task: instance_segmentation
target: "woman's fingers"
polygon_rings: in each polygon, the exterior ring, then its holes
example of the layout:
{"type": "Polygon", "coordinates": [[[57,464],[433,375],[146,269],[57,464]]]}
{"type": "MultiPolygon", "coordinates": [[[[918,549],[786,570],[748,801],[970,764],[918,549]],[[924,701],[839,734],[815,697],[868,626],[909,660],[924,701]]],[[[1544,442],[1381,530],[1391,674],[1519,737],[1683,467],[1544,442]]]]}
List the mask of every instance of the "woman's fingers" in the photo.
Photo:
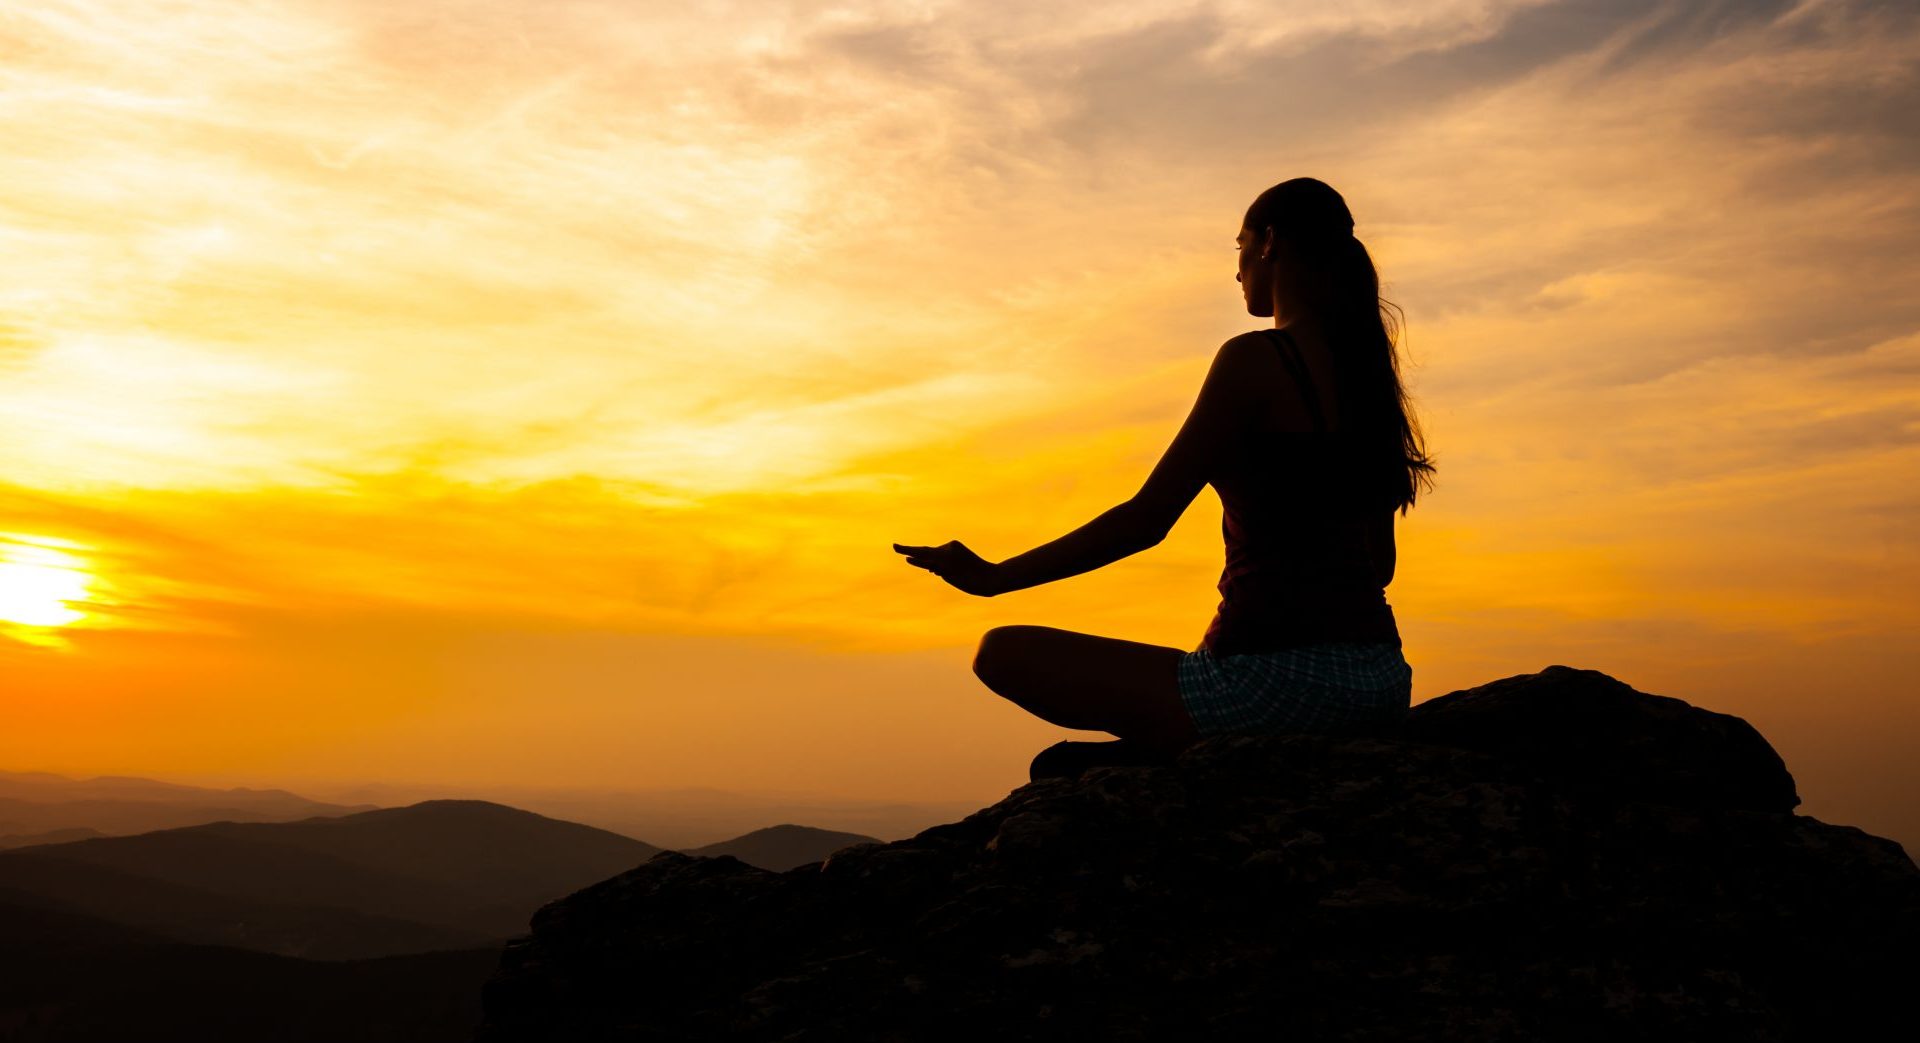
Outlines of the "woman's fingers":
{"type": "Polygon", "coordinates": [[[953,540],[938,546],[892,544],[893,550],[906,556],[906,563],[925,570],[964,592],[989,597],[997,593],[995,574],[998,566],[986,561],[960,541],[953,540]]]}
{"type": "Polygon", "coordinates": [[[897,551],[903,553],[922,553],[943,554],[952,552],[960,547],[959,541],[950,541],[946,544],[935,546],[924,546],[906,545],[895,543],[892,547],[897,551]]]}
{"type": "Polygon", "coordinates": [[[896,552],[906,555],[906,562],[939,575],[941,567],[950,563],[949,559],[953,556],[952,543],[938,547],[896,544],[891,545],[896,552]]]}

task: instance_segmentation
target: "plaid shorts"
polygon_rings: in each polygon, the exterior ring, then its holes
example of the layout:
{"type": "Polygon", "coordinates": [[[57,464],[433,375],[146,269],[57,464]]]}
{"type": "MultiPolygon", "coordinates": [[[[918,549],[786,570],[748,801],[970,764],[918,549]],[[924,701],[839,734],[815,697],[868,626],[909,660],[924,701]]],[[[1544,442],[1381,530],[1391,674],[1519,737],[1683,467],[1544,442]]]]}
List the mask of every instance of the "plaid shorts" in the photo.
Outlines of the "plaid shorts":
{"type": "Polygon", "coordinates": [[[1343,642],[1294,647],[1268,652],[1218,656],[1203,648],[1184,654],[1176,671],[1181,697],[1200,734],[1299,732],[1347,733],[1400,722],[1410,709],[1412,670],[1398,645],[1343,642]]]}

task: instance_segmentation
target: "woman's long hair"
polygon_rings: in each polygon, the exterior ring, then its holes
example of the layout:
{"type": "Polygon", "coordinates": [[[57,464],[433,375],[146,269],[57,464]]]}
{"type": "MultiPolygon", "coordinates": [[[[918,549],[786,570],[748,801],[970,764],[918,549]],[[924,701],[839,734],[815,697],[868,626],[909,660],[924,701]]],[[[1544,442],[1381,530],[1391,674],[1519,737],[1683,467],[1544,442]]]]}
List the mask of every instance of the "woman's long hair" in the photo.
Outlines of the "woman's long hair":
{"type": "Polygon", "coordinates": [[[1284,261],[1275,271],[1290,270],[1298,280],[1293,299],[1317,315],[1329,334],[1340,392],[1340,413],[1347,430],[1355,433],[1366,471],[1358,483],[1370,502],[1377,496],[1405,516],[1423,485],[1430,490],[1435,465],[1427,453],[1400,377],[1397,344],[1405,319],[1399,308],[1380,296],[1378,272],[1365,246],[1352,235],[1353,220],[1342,196],[1322,181],[1303,177],[1285,181],[1263,192],[1248,209],[1244,224],[1256,237],[1272,226],[1284,261]]]}

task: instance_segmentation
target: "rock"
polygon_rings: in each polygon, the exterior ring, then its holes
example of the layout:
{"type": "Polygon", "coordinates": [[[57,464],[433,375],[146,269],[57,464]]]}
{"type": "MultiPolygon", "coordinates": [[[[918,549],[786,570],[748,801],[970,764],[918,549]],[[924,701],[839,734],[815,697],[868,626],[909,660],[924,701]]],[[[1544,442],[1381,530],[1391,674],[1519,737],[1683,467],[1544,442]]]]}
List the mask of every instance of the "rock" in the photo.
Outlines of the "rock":
{"type": "Polygon", "coordinates": [[[1042,1041],[1281,1038],[1430,1040],[1817,1039],[1862,1037],[1904,1012],[1920,934],[1920,870],[1893,841],[1795,814],[1791,776],[1746,722],[1633,690],[1600,673],[1556,667],[1424,703],[1396,736],[1297,735],[1211,738],[1162,766],[1104,767],[1021,786],[992,807],[896,843],[858,845],[785,873],[670,853],[546,907],[509,947],[487,991],[482,1043],[563,1040],[913,1041],[981,1038],[1042,1041]]]}
{"type": "Polygon", "coordinates": [[[1535,674],[1515,676],[1429,700],[1411,709],[1401,735],[1407,739],[1489,752],[1538,771],[1571,788],[1591,790],[1625,799],[1678,805],[1789,812],[1800,803],[1792,777],[1771,745],[1743,718],[1698,709],[1679,699],[1642,693],[1600,672],[1555,665],[1535,674]]]}

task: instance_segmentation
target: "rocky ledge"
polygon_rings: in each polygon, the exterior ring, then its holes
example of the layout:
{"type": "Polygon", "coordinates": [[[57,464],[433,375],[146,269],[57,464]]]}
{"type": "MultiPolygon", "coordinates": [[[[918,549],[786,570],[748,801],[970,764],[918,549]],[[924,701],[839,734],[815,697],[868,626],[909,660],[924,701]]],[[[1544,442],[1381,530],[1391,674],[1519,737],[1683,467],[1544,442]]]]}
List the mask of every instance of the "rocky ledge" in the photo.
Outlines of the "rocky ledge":
{"type": "Polygon", "coordinates": [[[541,909],[487,987],[483,1043],[546,1040],[924,1041],[929,1040],[1794,1040],[1865,1038],[1906,1022],[1920,930],[1920,871],[1896,842],[1796,814],[1795,783],[1770,744],[1743,720],[1636,690],[1599,672],[1556,666],[1427,701],[1392,735],[1223,737],[1198,744],[1169,765],[1102,769],[1023,786],[992,807],[900,842],[854,846],[785,873],[671,852],[541,909]]]}

